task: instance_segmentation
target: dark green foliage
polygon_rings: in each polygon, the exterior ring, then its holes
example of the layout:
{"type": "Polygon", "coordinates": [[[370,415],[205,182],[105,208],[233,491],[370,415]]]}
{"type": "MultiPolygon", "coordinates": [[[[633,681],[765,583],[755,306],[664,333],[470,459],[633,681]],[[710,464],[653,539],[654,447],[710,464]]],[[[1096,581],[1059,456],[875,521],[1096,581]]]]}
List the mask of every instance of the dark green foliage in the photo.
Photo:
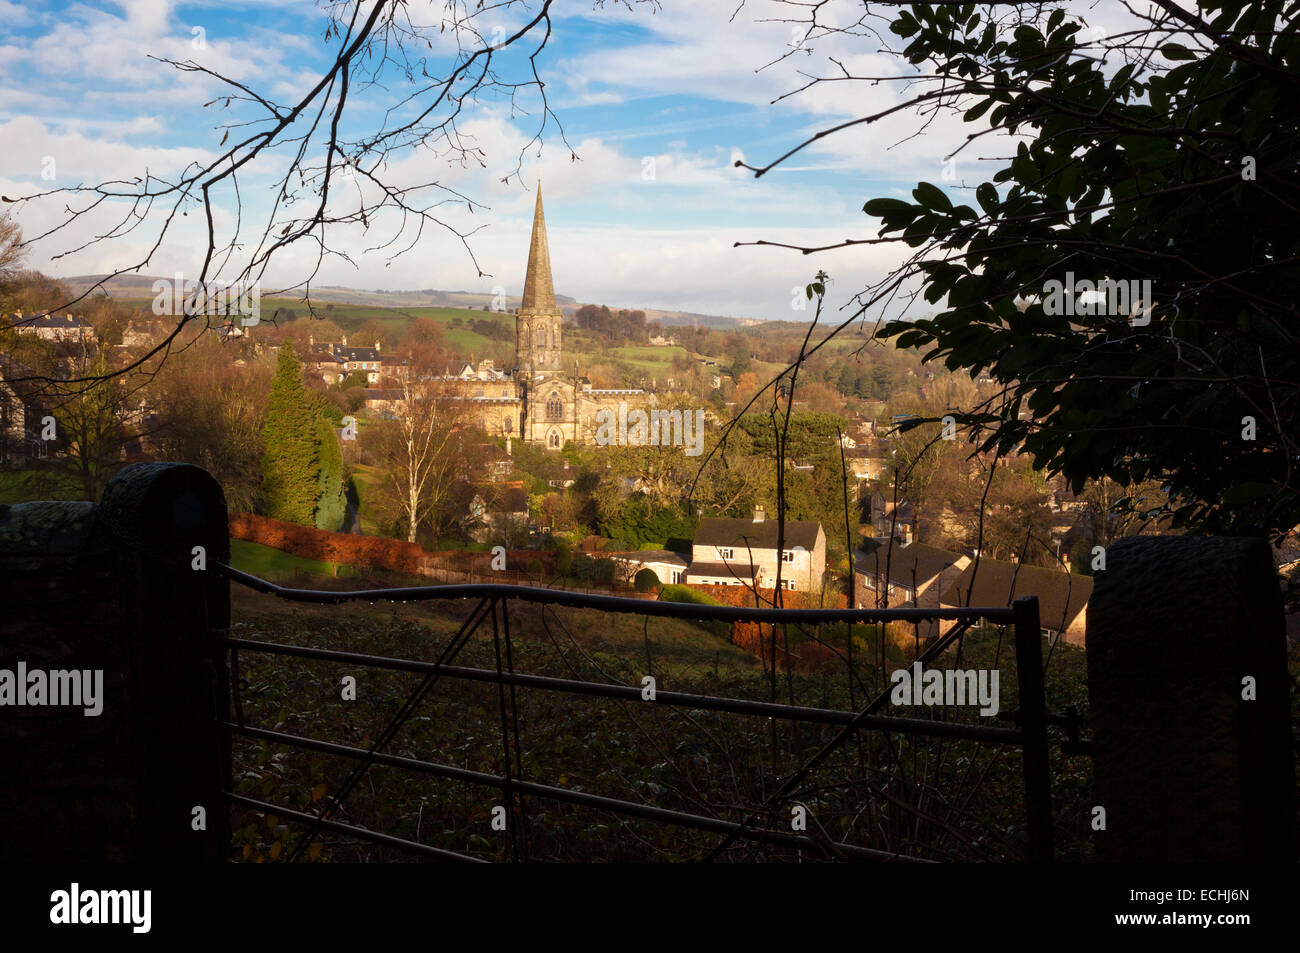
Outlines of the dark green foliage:
{"type": "Polygon", "coordinates": [[[1024,137],[1010,162],[975,190],[972,205],[956,205],[936,186],[919,182],[911,201],[879,197],[863,208],[908,245],[921,248],[926,301],[947,303],[934,318],[894,320],[884,330],[901,346],[927,349],[926,358],[988,375],[1008,389],[1009,403],[971,416],[981,447],[1024,448],[1041,468],[1065,474],[1077,493],[1085,481],[1105,476],[1125,485],[1157,478],[1172,489],[1174,525],[1215,533],[1280,534],[1300,521],[1300,489],[1292,478],[1300,452],[1300,332],[1294,319],[1300,284],[1296,219],[1300,117],[1296,38],[1279,1],[1222,0],[1201,6],[1213,30],[1181,21],[1137,39],[1103,70],[1096,48],[1080,51],[1080,26],[1056,10],[1004,34],[948,6],[898,13],[891,30],[911,40],[904,55],[938,73],[983,78],[966,89],[977,101],[966,117],[1024,137]],[[1155,306],[1149,315],[1047,313],[1047,281],[1067,282],[1067,271],[1078,281],[1151,282],[1155,306]],[[1161,46],[1173,65],[1138,54],[1161,46]],[[1031,302],[1022,313],[1012,301],[1016,295],[1031,302]],[[1253,418],[1255,437],[1242,435],[1253,418]]]}
{"type": "Polygon", "coordinates": [[[319,489],[319,445],[316,427],[317,414],[314,402],[303,384],[300,362],[291,342],[287,341],[280,347],[263,434],[265,445],[263,464],[263,491],[265,514],[271,517],[305,525],[313,525],[319,489]]]}
{"type": "Polygon", "coordinates": [[[606,558],[595,560],[592,572],[592,576],[595,582],[602,585],[611,585],[614,581],[616,573],[616,568],[612,560],[606,558]]]}
{"type": "Polygon", "coordinates": [[[316,528],[337,531],[341,529],[346,512],[346,499],[344,489],[342,452],[334,428],[328,419],[321,417],[316,422],[320,469],[318,478],[319,492],[316,515],[316,528]]]}
{"type": "Polygon", "coordinates": [[[613,551],[635,549],[644,544],[662,545],[670,537],[693,538],[698,519],[692,517],[686,509],[680,506],[657,506],[644,496],[638,495],[627,499],[613,514],[603,515],[596,526],[600,533],[613,538],[617,545],[612,542],[607,548],[613,551]]]}
{"type": "Polygon", "coordinates": [[[704,605],[723,605],[719,602],[704,592],[686,585],[678,584],[670,584],[662,587],[659,594],[661,600],[674,602],[704,605]]]}
{"type": "Polygon", "coordinates": [[[640,570],[635,574],[634,581],[634,587],[637,592],[642,593],[649,593],[656,589],[660,584],[660,580],[654,570],[647,567],[640,570]]]}

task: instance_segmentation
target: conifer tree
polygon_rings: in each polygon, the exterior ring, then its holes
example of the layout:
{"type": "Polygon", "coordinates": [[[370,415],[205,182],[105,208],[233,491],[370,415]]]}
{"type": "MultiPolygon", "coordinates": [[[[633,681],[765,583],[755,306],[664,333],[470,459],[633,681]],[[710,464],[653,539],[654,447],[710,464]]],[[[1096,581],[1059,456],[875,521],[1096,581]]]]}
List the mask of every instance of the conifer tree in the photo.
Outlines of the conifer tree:
{"type": "Polygon", "coordinates": [[[318,447],[319,468],[316,519],[317,528],[333,531],[340,531],[346,512],[342,451],[331,421],[323,416],[316,420],[316,432],[318,447]]]}
{"type": "Polygon", "coordinates": [[[317,416],[313,402],[303,383],[300,362],[292,343],[287,341],[280,347],[264,431],[263,488],[266,514],[271,517],[305,525],[313,525],[319,492],[319,462],[320,446],[316,426],[317,416]]]}

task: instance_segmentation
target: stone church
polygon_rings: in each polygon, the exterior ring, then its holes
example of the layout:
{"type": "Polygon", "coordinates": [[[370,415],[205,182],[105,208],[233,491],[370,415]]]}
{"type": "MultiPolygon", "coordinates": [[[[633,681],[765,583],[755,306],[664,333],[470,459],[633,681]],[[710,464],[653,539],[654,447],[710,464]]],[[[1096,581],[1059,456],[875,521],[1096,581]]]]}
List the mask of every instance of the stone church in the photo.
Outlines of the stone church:
{"type": "Polygon", "coordinates": [[[580,375],[577,359],[567,363],[563,351],[563,315],[555,301],[541,190],[539,182],[523,295],[516,313],[515,362],[512,370],[497,369],[492,361],[468,362],[447,378],[458,381],[472,407],[471,420],[490,435],[509,437],[557,451],[567,443],[594,444],[597,427],[596,414],[603,409],[617,414],[621,403],[625,409],[653,407],[656,398],[641,389],[593,389],[589,381],[580,375]]]}

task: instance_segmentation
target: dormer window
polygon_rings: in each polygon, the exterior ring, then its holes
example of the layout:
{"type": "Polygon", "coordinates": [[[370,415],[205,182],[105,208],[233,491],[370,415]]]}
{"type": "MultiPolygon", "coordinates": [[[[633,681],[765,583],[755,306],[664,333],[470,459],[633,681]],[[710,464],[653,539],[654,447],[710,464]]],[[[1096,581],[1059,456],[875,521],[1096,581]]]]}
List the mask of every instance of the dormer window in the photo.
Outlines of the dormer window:
{"type": "Polygon", "coordinates": [[[724,548],[718,546],[717,551],[719,559],[726,561],[732,560],[734,557],[734,549],[729,547],[724,548]]]}

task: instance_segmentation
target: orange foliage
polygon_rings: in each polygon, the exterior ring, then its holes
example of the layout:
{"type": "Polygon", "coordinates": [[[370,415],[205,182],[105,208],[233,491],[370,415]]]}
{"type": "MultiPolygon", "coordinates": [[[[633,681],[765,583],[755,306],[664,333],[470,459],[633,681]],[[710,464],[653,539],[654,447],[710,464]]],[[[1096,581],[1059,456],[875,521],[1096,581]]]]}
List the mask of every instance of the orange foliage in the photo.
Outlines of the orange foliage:
{"type": "Polygon", "coordinates": [[[385,537],[357,535],[327,531],[248,513],[231,515],[229,526],[231,538],[257,543],[303,557],[332,563],[415,574],[419,572],[423,551],[418,545],[385,537]]]}

